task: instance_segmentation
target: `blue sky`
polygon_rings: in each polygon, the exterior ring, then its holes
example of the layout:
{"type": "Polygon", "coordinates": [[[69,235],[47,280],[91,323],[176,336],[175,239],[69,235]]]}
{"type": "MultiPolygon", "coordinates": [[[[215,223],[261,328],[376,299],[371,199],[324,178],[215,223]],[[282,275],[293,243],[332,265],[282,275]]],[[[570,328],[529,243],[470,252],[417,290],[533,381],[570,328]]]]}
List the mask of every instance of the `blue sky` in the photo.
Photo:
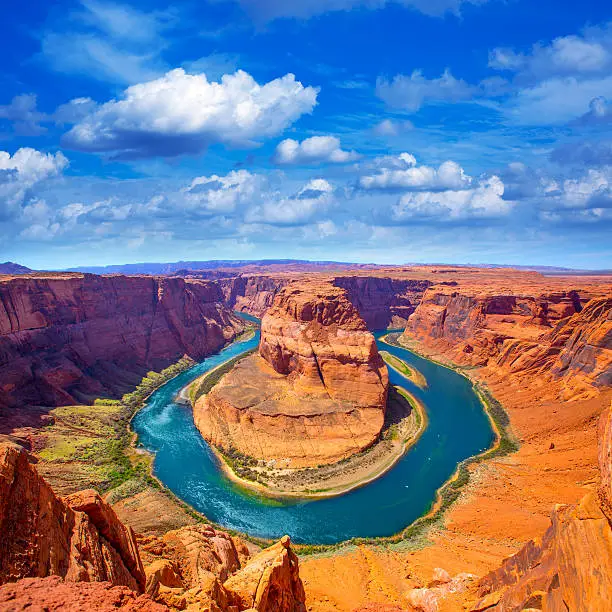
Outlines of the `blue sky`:
{"type": "Polygon", "coordinates": [[[604,1],[500,0],[218,0],[167,3],[151,1],[62,0],[51,2],[14,3],[0,26],[0,260],[10,259],[39,269],[149,261],[215,259],[306,258],[388,263],[431,262],[535,264],[596,268],[612,267],[612,5],[604,1]]]}

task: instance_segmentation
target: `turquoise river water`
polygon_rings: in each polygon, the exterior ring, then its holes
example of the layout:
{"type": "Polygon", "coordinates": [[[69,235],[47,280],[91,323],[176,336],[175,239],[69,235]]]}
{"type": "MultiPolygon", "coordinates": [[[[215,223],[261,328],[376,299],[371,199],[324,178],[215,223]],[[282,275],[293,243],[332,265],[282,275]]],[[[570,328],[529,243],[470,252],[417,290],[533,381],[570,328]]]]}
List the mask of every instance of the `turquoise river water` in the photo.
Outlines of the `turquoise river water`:
{"type": "MultiPolygon", "coordinates": [[[[295,542],[329,544],[357,537],[387,536],[398,532],[427,511],[435,497],[435,492],[454,472],[459,462],[488,448],[494,440],[494,435],[488,418],[469,381],[455,372],[401,348],[379,343],[379,347],[399,357],[419,370],[428,380],[428,389],[421,390],[396,371],[389,369],[391,383],[406,387],[425,404],[429,420],[428,427],[418,441],[389,472],[371,483],[341,496],[316,500],[294,500],[283,502],[263,498],[237,487],[223,475],[212,452],[195,427],[190,406],[176,404],[173,399],[181,388],[210,369],[256,346],[260,340],[259,333],[250,340],[233,344],[173,379],[152,394],[144,407],[131,422],[141,445],[155,454],[154,473],[175,494],[217,524],[259,537],[274,538],[289,534],[295,542]]],[[[387,332],[376,332],[377,340],[387,332]]]]}

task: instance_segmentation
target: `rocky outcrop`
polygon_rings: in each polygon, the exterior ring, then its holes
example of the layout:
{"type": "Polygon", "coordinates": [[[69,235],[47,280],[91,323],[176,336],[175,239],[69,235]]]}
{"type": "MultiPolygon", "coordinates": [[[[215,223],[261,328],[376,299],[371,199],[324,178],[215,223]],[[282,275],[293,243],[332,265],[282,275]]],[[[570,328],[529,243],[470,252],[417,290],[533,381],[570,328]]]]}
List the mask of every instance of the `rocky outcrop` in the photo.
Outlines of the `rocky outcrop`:
{"type": "Polygon", "coordinates": [[[425,290],[434,283],[427,280],[408,280],[374,276],[342,276],[333,280],[335,285],[346,290],[348,297],[357,310],[370,330],[404,327],[409,317],[420,303],[425,290]]]}
{"type": "Polygon", "coordinates": [[[287,287],[277,297],[274,304],[262,321],[259,353],[277,372],[289,377],[295,389],[304,394],[323,394],[334,400],[351,402],[358,406],[370,406],[384,409],[388,387],[388,377],[385,365],[378,352],[374,338],[344,290],[325,284],[306,283],[287,287]]]}
{"type": "Polygon", "coordinates": [[[610,474],[612,411],[608,410],[601,416],[600,429],[600,465],[602,481],[599,497],[595,492],[589,493],[576,505],[557,506],[552,513],[552,524],[542,538],[530,541],[515,555],[505,560],[500,568],[486,575],[479,583],[479,594],[481,598],[471,609],[475,611],[490,610],[510,612],[532,609],[564,612],[568,610],[595,611],[612,609],[612,531],[609,512],[610,474]]]}
{"type": "Polygon", "coordinates": [[[590,385],[603,388],[612,384],[612,298],[594,298],[580,312],[560,321],[553,330],[540,336],[536,342],[520,340],[507,340],[502,347],[496,363],[512,372],[540,374],[550,372],[554,378],[567,380],[572,388],[586,387],[590,385]]]}
{"type": "Polygon", "coordinates": [[[112,508],[105,503],[95,491],[85,491],[63,499],[58,498],[47,483],[37,473],[24,449],[12,443],[3,443],[0,448],[0,583],[17,581],[22,578],[41,578],[50,575],[62,576],[67,582],[109,582],[114,585],[122,585],[141,593],[145,585],[145,576],[133,531],[120,522],[112,508]]]}
{"type": "Polygon", "coordinates": [[[148,595],[139,595],[126,587],[113,585],[107,582],[76,583],[66,582],[58,575],[44,578],[27,578],[0,586],[0,609],[7,612],[66,610],[73,610],[83,612],[113,612],[118,609],[128,612],[164,612],[168,610],[167,606],[154,602],[148,595]]]}
{"type": "Polygon", "coordinates": [[[223,296],[215,283],[174,278],[73,275],[36,275],[0,280],[0,406],[42,405],[51,406],[88,402],[99,396],[118,397],[135,386],[148,371],[163,369],[185,354],[199,360],[219,349],[242,328],[242,323],[222,304],[223,296]]]}
{"type": "Polygon", "coordinates": [[[196,425],[207,440],[229,453],[235,452],[282,467],[299,468],[334,463],[366,448],[375,442],[383,426],[388,387],[388,374],[372,335],[343,290],[326,283],[294,283],[282,290],[262,321],[259,354],[243,359],[205,396],[195,403],[194,416],[196,425]]]}
{"type": "Polygon", "coordinates": [[[251,559],[245,567],[227,580],[224,585],[225,589],[230,593],[232,602],[241,610],[254,609],[260,612],[306,612],[304,588],[299,575],[299,563],[297,557],[290,547],[290,540],[289,536],[284,536],[278,543],[266,549],[251,559]]]}

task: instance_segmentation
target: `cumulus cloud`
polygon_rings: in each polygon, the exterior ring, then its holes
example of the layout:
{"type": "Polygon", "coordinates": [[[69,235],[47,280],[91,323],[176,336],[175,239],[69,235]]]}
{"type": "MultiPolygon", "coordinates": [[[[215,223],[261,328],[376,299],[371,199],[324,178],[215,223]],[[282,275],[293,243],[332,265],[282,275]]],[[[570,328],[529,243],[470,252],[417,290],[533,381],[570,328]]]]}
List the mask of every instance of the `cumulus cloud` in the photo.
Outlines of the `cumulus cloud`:
{"type": "MultiPolygon", "coordinates": [[[[267,22],[279,18],[308,18],[316,15],[334,11],[350,10],[359,7],[374,9],[381,8],[388,4],[390,0],[293,0],[289,2],[285,0],[238,0],[242,7],[258,22],[267,22]]],[[[430,16],[441,16],[447,13],[459,14],[461,7],[466,4],[483,4],[488,0],[398,0],[399,4],[416,10],[430,16]]]]}
{"type": "Polygon", "coordinates": [[[403,223],[417,219],[459,220],[473,218],[492,218],[506,216],[514,206],[513,202],[503,198],[504,194],[504,183],[498,176],[492,176],[481,181],[471,189],[453,189],[437,192],[428,192],[408,193],[402,196],[392,209],[392,218],[394,222],[403,223]]]}
{"type": "Polygon", "coordinates": [[[592,99],[589,104],[589,111],[580,117],[574,122],[578,125],[602,125],[612,123],[612,103],[602,96],[599,96],[592,99]]]}
{"type": "Polygon", "coordinates": [[[318,216],[327,211],[334,201],[334,190],[332,185],[324,179],[311,179],[295,194],[289,197],[278,197],[278,195],[268,195],[262,204],[249,210],[245,218],[246,223],[259,224],[265,224],[281,226],[299,226],[318,220],[318,216]]]}
{"type": "Polygon", "coordinates": [[[356,160],[360,156],[354,151],[349,151],[343,150],[339,139],[331,136],[316,136],[306,139],[301,142],[291,139],[284,140],[278,145],[273,159],[278,164],[284,165],[307,164],[330,163],[344,163],[356,160]]]}
{"type": "Polygon", "coordinates": [[[169,157],[177,155],[202,152],[209,144],[220,143],[230,146],[255,146],[258,140],[278,135],[302,115],[312,111],[317,102],[318,89],[311,87],[304,87],[291,73],[260,86],[247,72],[239,71],[232,75],[225,75],[220,82],[210,82],[205,74],[191,75],[179,68],[158,79],[129,87],[120,99],[107,102],[74,126],[64,137],[64,145],[81,151],[110,153],[119,158],[169,157]]]}
{"type": "Polygon", "coordinates": [[[12,155],[5,151],[0,151],[0,219],[9,219],[22,213],[22,207],[29,204],[37,199],[35,189],[48,179],[60,175],[68,165],[68,161],[62,153],[48,154],[29,148],[21,148],[12,155]]]}
{"type": "Polygon", "coordinates": [[[404,153],[394,158],[383,158],[380,169],[374,174],[368,174],[359,178],[359,188],[366,190],[395,191],[412,190],[429,190],[462,189],[470,186],[472,180],[456,162],[446,161],[437,168],[424,165],[419,166],[414,155],[404,153]]]}
{"type": "Polygon", "coordinates": [[[208,214],[222,214],[233,213],[240,207],[258,200],[267,183],[263,177],[252,174],[245,170],[231,171],[227,176],[213,175],[209,177],[197,177],[191,182],[190,186],[182,190],[186,204],[192,211],[198,211],[208,214]]]}
{"type": "Polygon", "coordinates": [[[559,37],[546,44],[537,43],[527,52],[518,52],[510,48],[496,48],[490,53],[489,66],[497,70],[513,73],[514,94],[510,96],[503,106],[506,112],[516,123],[530,125],[553,125],[571,122],[587,124],[605,122],[605,105],[602,99],[612,97],[612,23],[601,26],[586,28],[580,34],[559,37]],[[585,115],[590,103],[592,109],[585,115]]]}
{"type": "Polygon", "coordinates": [[[589,28],[581,35],[572,35],[555,38],[549,45],[535,44],[528,53],[517,52],[510,48],[496,48],[489,54],[489,66],[495,69],[517,73],[523,79],[538,81],[553,77],[572,76],[602,74],[608,71],[612,65],[612,39],[610,26],[589,28]]]}
{"type": "Polygon", "coordinates": [[[390,107],[401,109],[411,112],[417,112],[425,103],[457,102],[467,100],[474,96],[478,89],[461,79],[456,79],[448,69],[438,78],[430,79],[425,78],[421,71],[416,70],[409,76],[398,74],[390,81],[383,77],[379,77],[376,86],[376,95],[390,107]]]}

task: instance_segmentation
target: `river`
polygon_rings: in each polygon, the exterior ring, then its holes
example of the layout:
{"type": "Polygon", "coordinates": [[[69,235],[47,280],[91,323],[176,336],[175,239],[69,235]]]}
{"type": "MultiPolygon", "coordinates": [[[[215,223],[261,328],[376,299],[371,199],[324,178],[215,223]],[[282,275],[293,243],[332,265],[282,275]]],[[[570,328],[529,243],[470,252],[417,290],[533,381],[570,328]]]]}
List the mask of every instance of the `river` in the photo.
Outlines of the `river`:
{"type": "Polygon", "coordinates": [[[212,452],[195,427],[190,406],[175,403],[173,399],[180,389],[208,370],[258,345],[259,333],[249,340],[231,345],[168,382],[152,394],[132,423],[141,445],[155,454],[154,473],[175,494],[217,524],[259,537],[274,538],[289,534],[295,542],[329,544],[357,537],[387,536],[398,532],[428,510],[438,489],[454,472],[459,462],[484,450],[492,444],[494,436],[489,420],[469,381],[455,372],[401,348],[381,343],[379,338],[387,332],[375,333],[380,348],[392,353],[419,370],[427,378],[428,388],[421,389],[389,367],[390,382],[405,387],[424,403],[428,414],[428,427],[419,440],[390,471],[370,484],[338,497],[316,500],[283,502],[262,497],[237,487],[223,475],[212,452]]]}

